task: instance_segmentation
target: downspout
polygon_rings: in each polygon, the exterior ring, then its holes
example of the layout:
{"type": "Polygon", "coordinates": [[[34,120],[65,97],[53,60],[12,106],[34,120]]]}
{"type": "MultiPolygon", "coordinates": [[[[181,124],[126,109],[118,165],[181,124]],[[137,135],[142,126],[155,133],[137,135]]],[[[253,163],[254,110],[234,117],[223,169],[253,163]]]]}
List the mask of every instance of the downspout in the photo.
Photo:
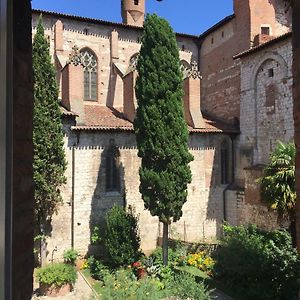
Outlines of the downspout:
{"type": "Polygon", "coordinates": [[[71,205],[71,247],[73,250],[74,246],[74,214],[75,208],[74,210],[75,198],[75,166],[76,168],[75,161],[75,148],[79,143],[79,132],[76,132],[76,142],[73,144],[72,149],[72,186],[71,205]]]}
{"type": "Polygon", "coordinates": [[[235,179],[235,154],[234,141],[235,137],[234,135],[230,135],[231,141],[231,151],[232,155],[231,164],[231,172],[232,176],[231,177],[231,181],[226,187],[223,191],[223,221],[224,223],[227,222],[227,218],[226,201],[226,192],[234,185],[235,179]]]}

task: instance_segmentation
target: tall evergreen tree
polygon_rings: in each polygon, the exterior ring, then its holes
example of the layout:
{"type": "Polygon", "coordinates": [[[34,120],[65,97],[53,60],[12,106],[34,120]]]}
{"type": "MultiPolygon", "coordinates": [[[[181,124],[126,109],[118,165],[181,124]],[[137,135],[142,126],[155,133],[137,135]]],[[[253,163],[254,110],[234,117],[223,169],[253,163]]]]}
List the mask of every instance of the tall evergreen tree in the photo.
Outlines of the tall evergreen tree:
{"type": "Polygon", "coordinates": [[[138,107],[134,124],[138,149],[138,156],[142,158],[140,170],[140,191],[146,207],[150,212],[152,216],[158,216],[163,225],[163,256],[164,264],[168,264],[168,225],[179,220],[182,215],[182,207],[187,197],[187,184],[191,182],[191,173],[188,163],[194,159],[188,150],[188,131],[184,117],[182,100],[183,94],[183,78],[180,67],[179,53],[175,35],[167,21],[154,14],[146,17],[141,48],[137,64],[138,76],[135,89],[138,101],[138,107]]]}
{"type": "Polygon", "coordinates": [[[60,194],[60,188],[66,179],[64,175],[66,168],[66,163],[63,146],[63,137],[61,119],[61,115],[58,98],[58,88],[56,80],[55,69],[51,61],[49,50],[49,43],[45,37],[41,19],[40,17],[33,43],[33,59],[34,81],[34,108],[33,125],[34,161],[33,165],[34,171],[35,193],[35,209],[36,231],[40,234],[46,234],[50,224],[54,212],[56,212],[58,205],[62,202],[62,198],[60,194]]]}

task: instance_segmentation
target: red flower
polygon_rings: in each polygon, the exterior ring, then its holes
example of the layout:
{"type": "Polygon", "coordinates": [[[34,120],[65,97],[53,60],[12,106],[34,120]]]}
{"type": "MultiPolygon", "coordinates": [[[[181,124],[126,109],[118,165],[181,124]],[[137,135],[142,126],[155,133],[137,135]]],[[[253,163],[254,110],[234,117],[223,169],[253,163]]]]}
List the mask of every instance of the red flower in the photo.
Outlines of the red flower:
{"type": "Polygon", "coordinates": [[[138,260],[136,263],[135,261],[132,265],[132,267],[137,268],[141,267],[141,264],[138,260]]]}

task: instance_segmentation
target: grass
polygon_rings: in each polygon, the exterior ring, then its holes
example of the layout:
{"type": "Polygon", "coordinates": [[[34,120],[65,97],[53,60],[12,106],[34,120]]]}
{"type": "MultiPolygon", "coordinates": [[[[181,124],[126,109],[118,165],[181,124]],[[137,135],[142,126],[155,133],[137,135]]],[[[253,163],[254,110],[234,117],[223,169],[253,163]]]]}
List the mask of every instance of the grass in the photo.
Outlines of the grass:
{"type": "Polygon", "coordinates": [[[205,280],[210,278],[206,273],[202,271],[195,267],[191,266],[176,266],[175,269],[179,271],[186,272],[192,275],[200,278],[205,280]]]}
{"type": "Polygon", "coordinates": [[[91,274],[89,269],[84,269],[82,270],[81,271],[81,272],[85,278],[96,292],[99,296],[101,291],[102,286],[101,282],[100,282],[96,280],[91,277],[91,274]]]}

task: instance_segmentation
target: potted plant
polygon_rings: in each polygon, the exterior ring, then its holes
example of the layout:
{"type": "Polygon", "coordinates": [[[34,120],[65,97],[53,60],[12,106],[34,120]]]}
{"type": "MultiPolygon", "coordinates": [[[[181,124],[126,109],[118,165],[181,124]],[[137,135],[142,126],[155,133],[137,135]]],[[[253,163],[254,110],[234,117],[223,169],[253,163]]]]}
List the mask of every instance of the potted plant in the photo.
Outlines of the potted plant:
{"type": "Polygon", "coordinates": [[[59,263],[54,263],[56,264],[51,264],[41,268],[37,270],[36,277],[39,282],[40,286],[39,290],[41,295],[53,297],[58,296],[63,296],[72,291],[74,283],[76,282],[77,275],[75,267],[69,264],[59,263]]]}

